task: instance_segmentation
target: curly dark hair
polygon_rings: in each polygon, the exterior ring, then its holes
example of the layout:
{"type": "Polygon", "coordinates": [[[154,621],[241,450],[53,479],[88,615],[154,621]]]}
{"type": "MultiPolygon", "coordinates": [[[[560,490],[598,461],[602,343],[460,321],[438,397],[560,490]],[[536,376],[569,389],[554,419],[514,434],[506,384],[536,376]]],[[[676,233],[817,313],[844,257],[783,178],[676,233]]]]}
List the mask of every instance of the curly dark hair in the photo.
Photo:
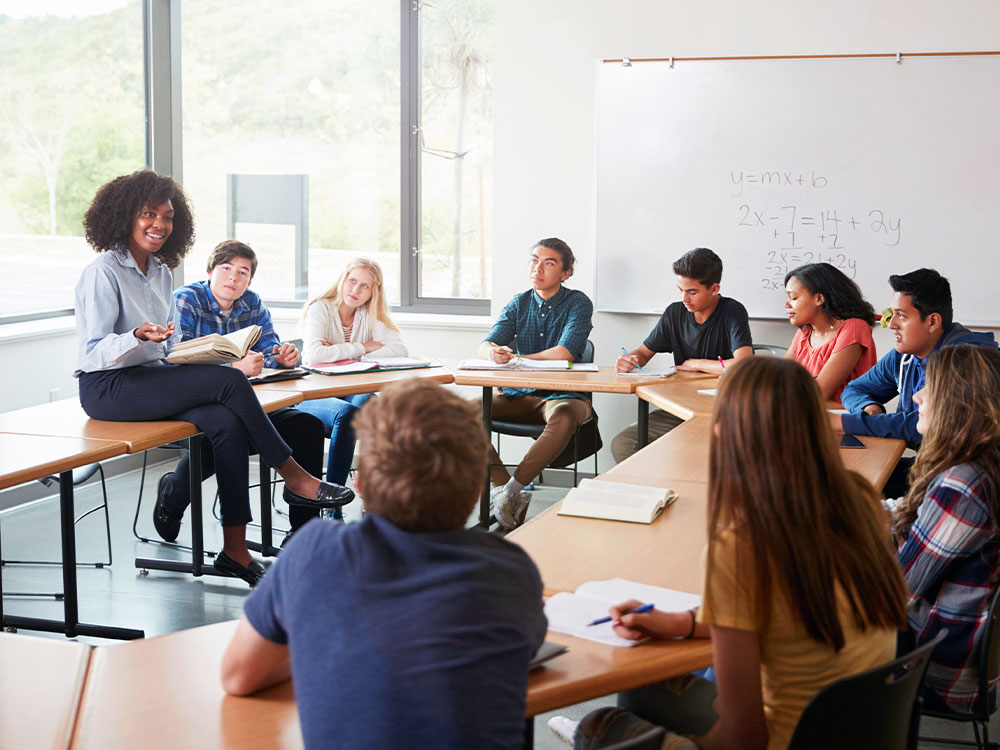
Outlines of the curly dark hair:
{"type": "Polygon", "coordinates": [[[191,248],[195,237],[193,218],[184,190],[171,178],[146,169],[114,179],[101,187],[97,192],[83,219],[87,242],[98,252],[104,252],[122,243],[127,244],[134,222],[142,208],[146,206],[154,207],[168,200],[172,203],[174,210],[173,228],[167,240],[156,256],[170,268],[175,268],[191,248]]]}

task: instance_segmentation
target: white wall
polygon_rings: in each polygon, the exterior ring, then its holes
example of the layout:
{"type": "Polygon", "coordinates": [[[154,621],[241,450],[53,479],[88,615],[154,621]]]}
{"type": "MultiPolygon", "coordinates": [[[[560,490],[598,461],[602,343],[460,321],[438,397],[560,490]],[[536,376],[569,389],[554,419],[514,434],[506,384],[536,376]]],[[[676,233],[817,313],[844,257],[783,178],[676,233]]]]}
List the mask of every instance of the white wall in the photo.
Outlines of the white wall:
{"type": "MultiPolygon", "coordinates": [[[[837,3],[773,0],[752,4],[731,0],[498,0],[495,5],[495,142],[493,311],[526,285],[526,261],[529,244],[542,237],[561,236],[575,249],[579,270],[570,284],[593,295],[595,258],[594,161],[595,68],[598,58],[988,50],[997,48],[996,28],[1000,28],[1000,5],[993,0],[975,0],[949,5],[929,0],[843,0],[837,3]]],[[[642,341],[656,319],[651,316],[597,313],[593,335],[598,361],[609,364],[622,344],[631,347],[642,341]]],[[[635,416],[634,401],[623,397],[598,395],[595,400],[606,442],[635,416]]],[[[751,322],[755,341],[788,345],[795,330],[783,322],[756,320],[751,322]]],[[[664,248],[664,266],[650,271],[663,275],[663,305],[676,297],[669,263],[686,248],[664,248]]],[[[876,331],[876,344],[880,355],[892,345],[886,331],[876,331]]],[[[723,292],[739,298],[739,289],[727,289],[723,279],[723,292]]],[[[889,302],[887,298],[872,301],[878,310],[889,302]]],[[[602,466],[611,460],[604,451],[602,466]]]]}

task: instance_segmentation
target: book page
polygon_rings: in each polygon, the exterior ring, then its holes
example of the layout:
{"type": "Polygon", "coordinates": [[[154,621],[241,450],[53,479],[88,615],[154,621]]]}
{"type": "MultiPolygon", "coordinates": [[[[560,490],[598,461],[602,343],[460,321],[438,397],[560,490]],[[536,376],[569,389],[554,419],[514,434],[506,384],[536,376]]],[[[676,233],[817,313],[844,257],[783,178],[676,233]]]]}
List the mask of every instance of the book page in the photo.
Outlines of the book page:
{"type": "Polygon", "coordinates": [[[249,351],[259,338],[262,330],[260,326],[253,325],[222,336],[235,347],[241,358],[249,351]]]}
{"type": "Polygon", "coordinates": [[[548,628],[552,631],[578,637],[612,646],[631,647],[643,642],[621,638],[614,633],[612,624],[609,622],[587,627],[587,623],[608,615],[610,603],[565,592],[559,592],[548,599],[544,606],[544,612],[548,622],[548,628]]]}
{"type": "Polygon", "coordinates": [[[599,581],[590,581],[579,586],[576,591],[576,596],[592,599],[608,606],[631,599],[635,599],[644,603],[653,603],[656,609],[667,612],[687,610],[701,605],[701,595],[641,583],[619,578],[599,581]]]}

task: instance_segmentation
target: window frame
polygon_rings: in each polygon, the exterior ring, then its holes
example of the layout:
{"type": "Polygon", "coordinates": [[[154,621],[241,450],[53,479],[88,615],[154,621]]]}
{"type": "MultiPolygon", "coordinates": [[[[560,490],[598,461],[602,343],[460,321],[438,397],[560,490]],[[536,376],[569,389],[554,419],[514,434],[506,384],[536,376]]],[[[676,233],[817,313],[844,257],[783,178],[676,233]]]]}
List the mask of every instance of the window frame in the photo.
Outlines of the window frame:
{"type": "MultiPolygon", "coordinates": [[[[421,157],[420,136],[421,88],[421,0],[400,0],[400,90],[401,104],[400,141],[401,152],[400,169],[401,210],[400,221],[400,304],[392,307],[393,311],[462,315],[490,315],[490,297],[476,299],[421,296],[420,292],[419,265],[421,222],[421,157]]],[[[145,138],[146,165],[157,172],[170,175],[182,185],[183,146],[181,124],[181,0],[142,0],[143,63],[146,131],[145,138]]],[[[72,315],[73,308],[64,308],[0,315],[0,324],[30,321],[72,315]]],[[[268,299],[267,304],[277,307],[299,307],[302,301],[283,299],[268,299]]],[[[174,286],[183,284],[183,263],[173,270],[174,286]]]]}

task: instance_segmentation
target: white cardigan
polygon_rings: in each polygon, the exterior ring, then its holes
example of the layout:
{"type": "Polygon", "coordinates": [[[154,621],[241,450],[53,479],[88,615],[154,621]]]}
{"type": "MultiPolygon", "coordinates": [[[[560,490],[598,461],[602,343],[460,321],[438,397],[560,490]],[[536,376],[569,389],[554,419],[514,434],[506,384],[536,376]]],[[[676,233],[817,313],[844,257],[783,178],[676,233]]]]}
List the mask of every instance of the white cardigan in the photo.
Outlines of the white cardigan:
{"type": "Polygon", "coordinates": [[[406,357],[408,352],[399,332],[370,317],[367,305],[356,309],[350,342],[346,341],[338,310],[329,299],[315,301],[306,311],[303,334],[303,361],[306,366],[348,359],[359,359],[365,355],[364,342],[379,341],[384,346],[367,354],[370,359],[390,357],[406,357]],[[331,346],[325,346],[320,342],[324,338],[335,343],[331,346]]]}

